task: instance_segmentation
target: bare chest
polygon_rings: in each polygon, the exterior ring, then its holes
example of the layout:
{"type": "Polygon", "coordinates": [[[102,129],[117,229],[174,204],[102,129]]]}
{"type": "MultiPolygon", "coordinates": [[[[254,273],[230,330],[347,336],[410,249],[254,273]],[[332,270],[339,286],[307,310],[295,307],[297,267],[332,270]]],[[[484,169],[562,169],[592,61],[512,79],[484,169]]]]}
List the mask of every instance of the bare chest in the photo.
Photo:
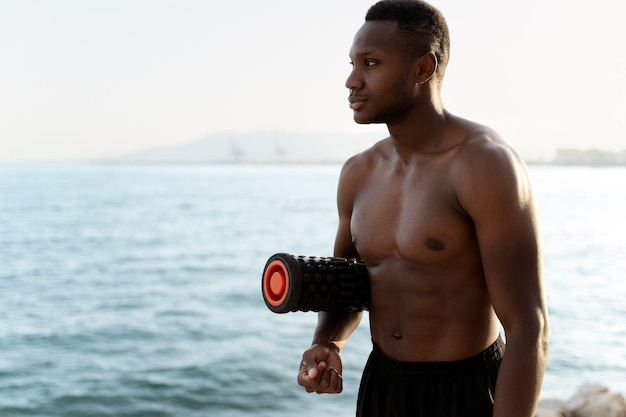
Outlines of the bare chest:
{"type": "Polygon", "coordinates": [[[354,202],[351,224],[351,231],[354,243],[362,258],[373,264],[392,258],[400,258],[414,265],[425,265],[448,261],[472,250],[474,238],[471,220],[464,214],[458,205],[454,189],[444,177],[438,176],[407,178],[400,181],[396,177],[381,177],[367,184],[359,193],[354,202]]]}

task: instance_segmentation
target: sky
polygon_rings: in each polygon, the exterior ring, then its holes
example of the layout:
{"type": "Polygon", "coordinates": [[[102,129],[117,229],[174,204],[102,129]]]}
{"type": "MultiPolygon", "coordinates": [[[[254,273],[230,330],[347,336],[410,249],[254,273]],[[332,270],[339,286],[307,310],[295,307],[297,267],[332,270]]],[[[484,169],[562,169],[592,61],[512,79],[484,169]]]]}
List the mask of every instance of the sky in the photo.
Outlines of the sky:
{"type": "MultiPolygon", "coordinates": [[[[348,52],[354,35],[373,0],[236,0],[0,0],[0,161],[65,160],[114,156],[142,149],[183,144],[216,132],[268,130],[334,133],[372,133],[372,143],[386,134],[385,126],[357,126],[348,107],[345,80],[350,70],[348,52]]],[[[625,149],[624,138],[626,130],[626,61],[624,13],[619,1],[535,0],[508,2],[500,0],[432,0],[448,20],[453,48],[443,88],[443,101],[449,112],[493,127],[526,157],[551,157],[555,149],[565,147],[592,148],[614,151],[625,149]]]]}

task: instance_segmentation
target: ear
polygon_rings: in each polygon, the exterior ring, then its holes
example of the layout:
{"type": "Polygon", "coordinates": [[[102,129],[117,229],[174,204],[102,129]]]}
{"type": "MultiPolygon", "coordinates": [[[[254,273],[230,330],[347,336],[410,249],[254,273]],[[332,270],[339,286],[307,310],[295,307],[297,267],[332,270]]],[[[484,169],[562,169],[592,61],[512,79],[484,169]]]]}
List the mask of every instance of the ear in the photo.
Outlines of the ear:
{"type": "Polygon", "coordinates": [[[416,59],[416,83],[420,84],[424,84],[431,80],[435,73],[437,69],[438,65],[438,61],[436,55],[432,52],[428,52],[416,59]]]}

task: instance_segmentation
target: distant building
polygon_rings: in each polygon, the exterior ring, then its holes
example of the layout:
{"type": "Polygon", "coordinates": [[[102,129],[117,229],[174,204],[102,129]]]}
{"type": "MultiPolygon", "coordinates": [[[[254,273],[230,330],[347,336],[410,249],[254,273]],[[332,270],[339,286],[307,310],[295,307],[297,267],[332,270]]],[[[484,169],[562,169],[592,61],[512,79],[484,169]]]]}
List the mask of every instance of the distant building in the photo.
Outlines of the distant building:
{"type": "Polygon", "coordinates": [[[231,161],[234,162],[241,162],[245,155],[245,152],[241,146],[235,141],[231,141],[230,144],[230,153],[231,161]]]}
{"type": "Polygon", "coordinates": [[[559,149],[558,148],[554,163],[558,165],[574,165],[597,166],[626,166],[626,150],[619,152],[604,151],[596,149],[587,149],[587,150],[571,148],[559,149]]]}

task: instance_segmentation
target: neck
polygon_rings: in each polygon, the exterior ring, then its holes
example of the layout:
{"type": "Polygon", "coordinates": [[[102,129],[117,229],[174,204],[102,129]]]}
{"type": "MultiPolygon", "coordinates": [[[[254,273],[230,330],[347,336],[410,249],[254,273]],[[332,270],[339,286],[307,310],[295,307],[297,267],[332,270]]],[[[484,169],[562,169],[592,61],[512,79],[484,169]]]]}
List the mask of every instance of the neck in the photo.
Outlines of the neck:
{"type": "Polygon", "coordinates": [[[443,106],[442,100],[437,94],[414,108],[414,111],[410,112],[404,120],[393,123],[388,123],[387,126],[395,148],[399,154],[411,154],[416,155],[421,154],[425,155],[439,152],[443,144],[443,137],[442,132],[450,115],[443,106]]]}

